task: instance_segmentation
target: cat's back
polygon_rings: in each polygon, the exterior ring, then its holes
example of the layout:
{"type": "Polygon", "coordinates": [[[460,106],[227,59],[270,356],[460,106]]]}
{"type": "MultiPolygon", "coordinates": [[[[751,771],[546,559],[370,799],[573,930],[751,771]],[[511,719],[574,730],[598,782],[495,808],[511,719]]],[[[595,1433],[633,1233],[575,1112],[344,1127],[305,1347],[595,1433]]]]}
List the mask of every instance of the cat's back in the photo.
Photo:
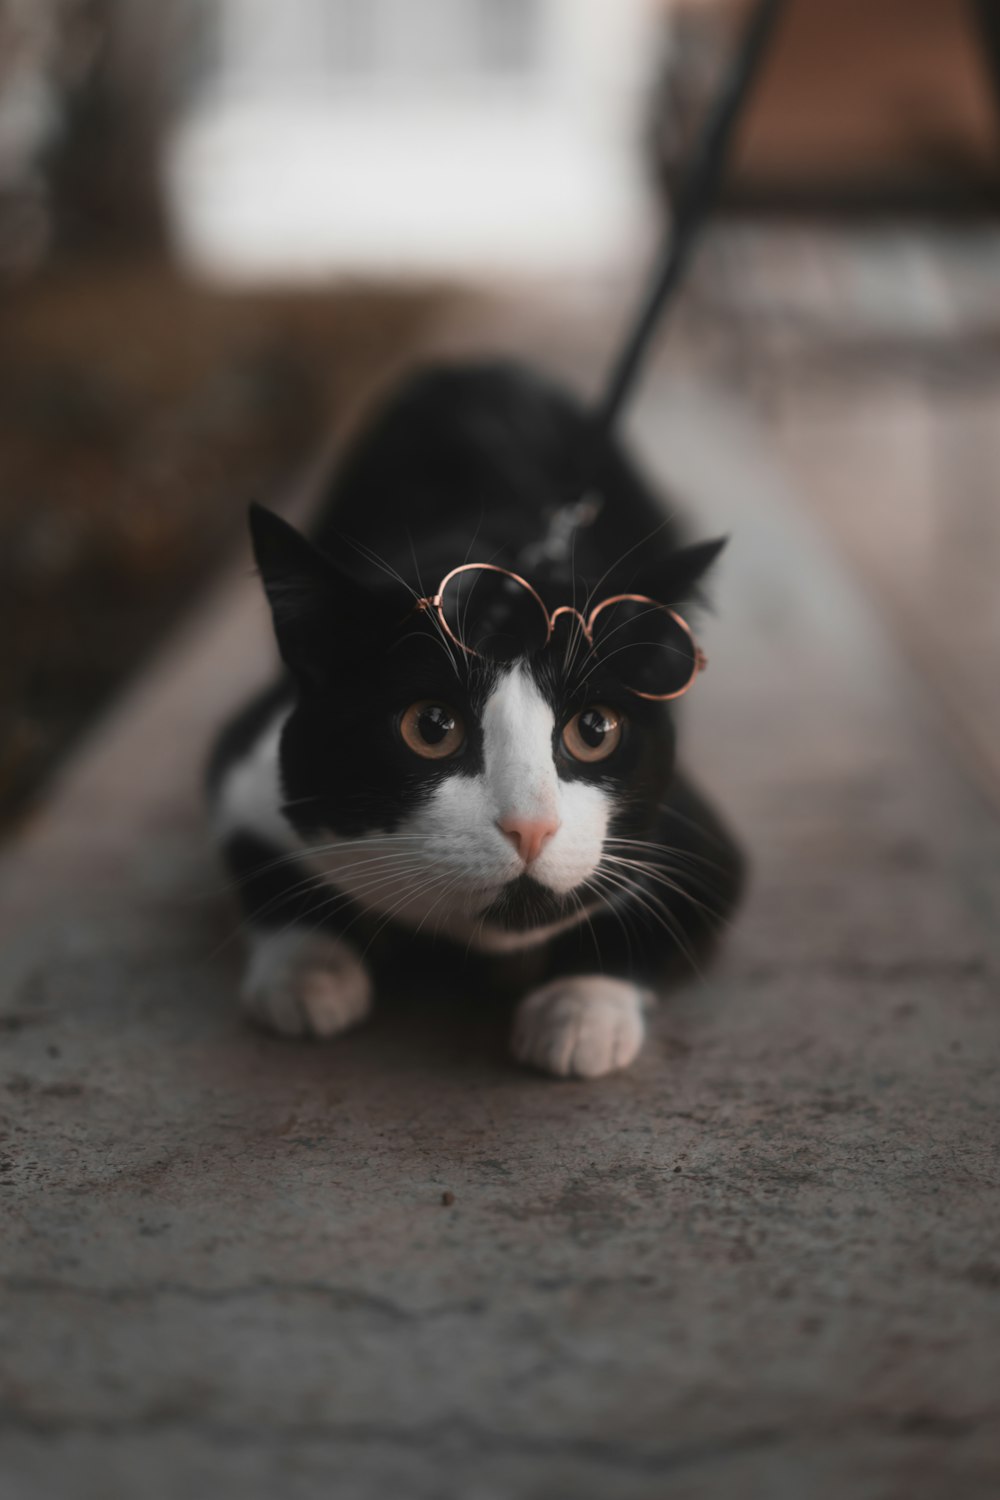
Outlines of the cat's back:
{"type": "Polygon", "coordinates": [[[405,565],[411,546],[424,555],[439,548],[461,560],[470,545],[483,557],[513,556],[541,533],[552,511],[598,488],[605,493],[623,541],[632,541],[662,520],[663,512],[624,457],[595,427],[589,412],[575,397],[529,368],[509,361],[478,364],[442,364],[426,367],[404,381],[380,408],[351,447],[329,489],[313,532],[317,543],[336,556],[347,536],[397,565],[405,565]]]}

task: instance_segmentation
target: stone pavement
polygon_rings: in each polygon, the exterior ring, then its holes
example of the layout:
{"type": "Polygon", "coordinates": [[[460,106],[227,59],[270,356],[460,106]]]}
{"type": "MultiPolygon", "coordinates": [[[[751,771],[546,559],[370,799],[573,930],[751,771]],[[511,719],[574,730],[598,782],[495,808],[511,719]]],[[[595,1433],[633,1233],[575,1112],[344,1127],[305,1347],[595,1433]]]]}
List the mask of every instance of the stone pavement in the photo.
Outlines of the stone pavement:
{"type": "Polygon", "coordinates": [[[471,994],[394,996],[371,1026],[327,1049],[272,1041],[245,1028],[233,1003],[239,960],[233,913],[207,845],[196,781],[208,734],[268,653],[262,606],[245,577],[220,591],[88,746],[2,868],[0,1044],[0,1491],[6,1500],[163,1500],[176,1496],[623,1500],[699,1497],[922,1500],[1000,1494],[1000,1014],[997,1003],[1000,828],[956,767],[934,705],[892,652],[869,603],[800,518],[758,437],[719,398],[654,380],[636,424],[651,466],[680,482],[702,523],[735,532],[706,636],[712,667],[689,706],[685,757],[746,838],[756,869],[750,897],[714,969],[666,1003],[634,1071],[596,1084],[561,1084],[516,1071],[503,1052],[504,1014],[471,994]]]}

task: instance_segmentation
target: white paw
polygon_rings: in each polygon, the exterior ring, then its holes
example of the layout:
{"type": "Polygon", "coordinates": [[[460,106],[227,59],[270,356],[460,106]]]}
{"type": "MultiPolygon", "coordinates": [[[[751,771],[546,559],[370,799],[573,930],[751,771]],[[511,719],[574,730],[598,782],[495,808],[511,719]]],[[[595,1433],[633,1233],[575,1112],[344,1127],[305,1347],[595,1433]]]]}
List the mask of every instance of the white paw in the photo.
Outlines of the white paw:
{"type": "Polygon", "coordinates": [[[521,1062],[559,1076],[598,1077],[632,1064],[641,1047],[644,1035],[643,1007],[645,995],[634,984],[602,976],[582,976],[553,981],[523,998],[516,1011],[512,1042],[513,1055],[521,1062]]]}
{"type": "Polygon", "coordinates": [[[292,929],[282,932],[255,935],[250,959],[242,987],[242,1001],[256,1022],[283,1035],[331,1038],[364,1020],[372,1006],[371,980],[361,960],[347,944],[329,936],[292,929]]]}

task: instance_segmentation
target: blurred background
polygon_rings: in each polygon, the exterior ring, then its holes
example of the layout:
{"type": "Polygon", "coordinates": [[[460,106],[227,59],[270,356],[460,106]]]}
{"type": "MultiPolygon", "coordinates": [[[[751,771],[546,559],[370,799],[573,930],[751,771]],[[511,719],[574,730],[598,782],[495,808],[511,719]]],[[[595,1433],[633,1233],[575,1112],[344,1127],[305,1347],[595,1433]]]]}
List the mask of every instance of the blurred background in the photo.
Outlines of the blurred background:
{"type": "MultiPolygon", "coordinates": [[[[668,214],[677,181],[731,51],[742,7],[728,0],[229,0],[0,0],[0,719],[0,829],[29,814],[61,759],[237,543],[247,503],[293,481],[364,390],[452,329],[537,353],[540,326],[587,351],[582,386],[595,389],[668,214]]],[[[753,409],[796,477],[799,501],[866,581],[903,647],[946,705],[970,762],[1000,787],[1000,409],[1000,5],[988,0],[791,0],[739,138],[734,172],[673,317],[663,357],[724,384],[753,409]]]]}

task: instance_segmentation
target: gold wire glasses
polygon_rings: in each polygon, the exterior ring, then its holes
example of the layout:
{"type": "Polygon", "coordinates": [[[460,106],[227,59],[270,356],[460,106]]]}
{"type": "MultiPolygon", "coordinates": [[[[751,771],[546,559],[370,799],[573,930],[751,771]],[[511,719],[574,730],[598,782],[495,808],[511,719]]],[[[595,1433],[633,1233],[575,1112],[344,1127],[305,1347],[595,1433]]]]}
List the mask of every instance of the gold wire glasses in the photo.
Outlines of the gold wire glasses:
{"type": "Polygon", "coordinates": [[[526,649],[537,652],[549,644],[560,615],[574,618],[595,657],[610,669],[633,695],[652,701],[667,701],[682,696],[708,664],[686,621],[674,610],[647,596],[633,593],[615,594],[601,601],[585,616],[572,606],[561,606],[550,613],[535,589],[520,575],[491,563],[464,563],[443,577],[436,594],[418,599],[416,609],[434,612],[445,635],[464,652],[472,656],[511,657],[526,649]]]}

